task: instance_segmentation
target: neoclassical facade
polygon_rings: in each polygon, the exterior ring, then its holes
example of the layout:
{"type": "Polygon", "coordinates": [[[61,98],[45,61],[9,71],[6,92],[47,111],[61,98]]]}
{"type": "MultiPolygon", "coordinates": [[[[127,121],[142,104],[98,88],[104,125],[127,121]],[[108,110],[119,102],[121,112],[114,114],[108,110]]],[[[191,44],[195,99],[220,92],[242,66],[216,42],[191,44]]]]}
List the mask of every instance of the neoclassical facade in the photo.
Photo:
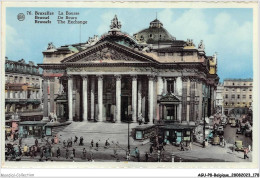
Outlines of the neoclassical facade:
{"type": "Polygon", "coordinates": [[[48,117],[49,113],[55,113],[58,118],[71,121],[96,122],[107,122],[118,123],[130,120],[135,123],[141,115],[144,118],[146,123],[153,124],[160,122],[168,122],[190,124],[195,124],[202,120],[204,112],[208,117],[214,112],[216,89],[219,79],[217,73],[217,59],[216,55],[206,57],[203,41],[201,41],[197,49],[190,38],[186,41],[178,40],[170,35],[161,22],[157,19],[151,22],[148,28],[137,33],[133,37],[125,33],[121,32],[121,25],[116,16],[111,22],[110,31],[100,37],[95,36],[84,43],[69,45],[65,45],[57,48],[51,43],[49,43],[47,50],[43,51],[44,59],[42,64],[38,64],[43,70],[43,87],[44,117],[48,117]]]}

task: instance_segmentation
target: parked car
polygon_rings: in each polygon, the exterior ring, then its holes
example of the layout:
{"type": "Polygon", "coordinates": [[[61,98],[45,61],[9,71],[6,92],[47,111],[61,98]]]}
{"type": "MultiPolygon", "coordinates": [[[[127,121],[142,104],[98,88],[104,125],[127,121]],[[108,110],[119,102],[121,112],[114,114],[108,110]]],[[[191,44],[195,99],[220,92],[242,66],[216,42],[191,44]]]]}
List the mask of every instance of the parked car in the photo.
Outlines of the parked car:
{"type": "Polygon", "coordinates": [[[229,123],[230,124],[235,121],[235,117],[230,117],[229,120],[228,124],[229,123]]]}
{"type": "Polygon", "coordinates": [[[220,135],[224,135],[224,127],[223,126],[219,126],[217,130],[217,134],[220,135]]]}
{"type": "Polygon", "coordinates": [[[231,127],[236,127],[236,121],[235,120],[231,120],[231,127]]]}
{"type": "Polygon", "coordinates": [[[213,138],[213,140],[212,144],[215,145],[219,145],[220,143],[220,137],[217,135],[216,134],[213,138]]]}
{"type": "Polygon", "coordinates": [[[244,150],[243,143],[242,141],[235,141],[235,151],[243,151],[244,150]]]}
{"type": "Polygon", "coordinates": [[[238,128],[237,127],[236,134],[242,134],[242,129],[238,128]]]}
{"type": "Polygon", "coordinates": [[[252,137],[252,129],[246,129],[245,134],[246,137],[252,137]]]}

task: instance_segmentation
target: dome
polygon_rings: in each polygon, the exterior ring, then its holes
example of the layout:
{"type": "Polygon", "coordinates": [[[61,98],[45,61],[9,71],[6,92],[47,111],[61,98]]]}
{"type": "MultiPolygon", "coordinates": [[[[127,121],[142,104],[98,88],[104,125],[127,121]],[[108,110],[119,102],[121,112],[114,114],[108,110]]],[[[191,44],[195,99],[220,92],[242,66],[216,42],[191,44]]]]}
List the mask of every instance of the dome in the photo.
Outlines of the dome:
{"type": "Polygon", "coordinates": [[[175,36],[174,38],[163,26],[162,22],[161,22],[157,19],[156,19],[151,22],[149,28],[147,28],[143,30],[139,31],[139,32],[134,34],[134,38],[140,43],[154,44],[158,43],[158,40],[161,43],[169,43],[175,40],[175,36]]]}

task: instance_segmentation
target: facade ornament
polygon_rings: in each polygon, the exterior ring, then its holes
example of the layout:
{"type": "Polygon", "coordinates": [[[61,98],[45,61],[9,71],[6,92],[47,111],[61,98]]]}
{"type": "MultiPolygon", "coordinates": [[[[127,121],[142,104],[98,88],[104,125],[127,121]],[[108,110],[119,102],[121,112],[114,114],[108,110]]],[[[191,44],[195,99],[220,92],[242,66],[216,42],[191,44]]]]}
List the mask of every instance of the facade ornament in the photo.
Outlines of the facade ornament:
{"type": "Polygon", "coordinates": [[[203,40],[201,40],[198,46],[198,50],[204,51],[205,50],[205,46],[204,45],[203,40]]]}
{"type": "Polygon", "coordinates": [[[187,82],[189,77],[185,76],[183,78],[182,76],[182,81],[185,82],[187,82]]]}
{"type": "Polygon", "coordinates": [[[49,42],[48,45],[47,50],[53,49],[57,49],[56,48],[53,44],[53,42],[49,42]]]}
{"type": "Polygon", "coordinates": [[[110,27],[111,31],[115,31],[113,30],[117,31],[120,31],[121,27],[121,22],[118,21],[117,15],[115,15],[115,17],[111,20],[111,24],[110,27]]]}
{"type": "Polygon", "coordinates": [[[133,81],[136,81],[137,79],[137,75],[131,75],[133,81]]]}
{"type": "Polygon", "coordinates": [[[192,39],[187,39],[186,44],[186,46],[195,46],[192,39]]]}
{"type": "Polygon", "coordinates": [[[81,76],[83,80],[87,80],[88,78],[88,76],[87,75],[83,75],[81,76]]]}

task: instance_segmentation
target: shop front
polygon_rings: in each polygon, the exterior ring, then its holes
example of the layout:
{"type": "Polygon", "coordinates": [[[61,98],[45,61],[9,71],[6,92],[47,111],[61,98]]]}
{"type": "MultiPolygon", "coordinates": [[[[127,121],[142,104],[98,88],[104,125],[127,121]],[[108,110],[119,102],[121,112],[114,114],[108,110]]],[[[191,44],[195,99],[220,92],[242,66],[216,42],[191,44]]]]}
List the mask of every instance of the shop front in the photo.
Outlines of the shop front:
{"type": "Polygon", "coordinates": [[[37,138],[41,138],[44,133],[44,127],[46,124],[46,122],[36,121],[23,121],[25,122],[20,122],[19,127],[19,137],[22,138],[33,138],[31,137],[37,138]]]}
{"type": "Polygon", "coordinates": [[[194,130],[196,126],[194,125],[190,125],[172,124],[168,124],[170,125],[159,126],[160,133],[162,133],[163,141],[166,144],[170,144],[170,143],[175,145],[179,145],[181,141],[188,143],[193,141],[193,136],[194,130]]]}

